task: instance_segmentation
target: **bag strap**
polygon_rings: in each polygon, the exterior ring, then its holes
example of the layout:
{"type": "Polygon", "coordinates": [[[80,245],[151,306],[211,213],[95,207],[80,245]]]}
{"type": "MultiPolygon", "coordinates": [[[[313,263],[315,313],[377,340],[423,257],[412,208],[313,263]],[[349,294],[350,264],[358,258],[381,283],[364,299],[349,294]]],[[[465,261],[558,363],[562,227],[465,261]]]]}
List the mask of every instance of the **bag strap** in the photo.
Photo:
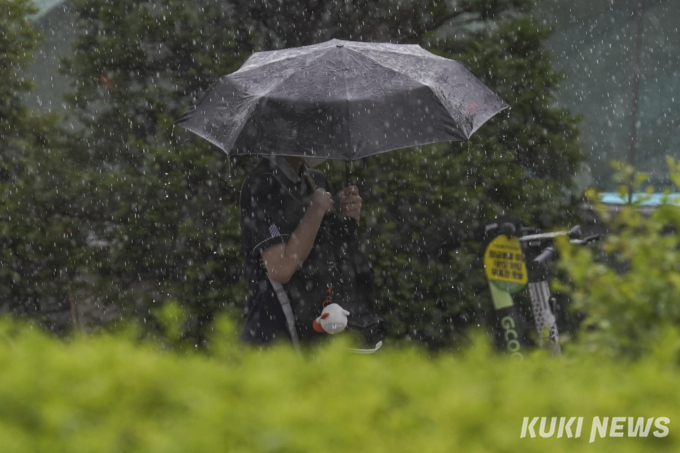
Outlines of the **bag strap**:
{"type": "Polygon", "coordinates": [[[300,352],[299,342],[295,325],[295,319],[290,300],[282,284],[276,281],[268,274],[266,274],[274,290],[283,310],[286,319],[287,325],[294,347],[297,352],[300,352]]]}
{"type": "MultiPolygon", "coordinates": [[[[300,352],[299,340],[295,326],[295,319],[290,300],[282,284],[275,280],[267,273],[267,277],[273,289],[282,308],[293,345],[296,351],[300,352]]],[[[275,179],[284,187],[286,187],[277,176],[269,171],[269,173],[265,172],[270,176],[275,179]]]]}

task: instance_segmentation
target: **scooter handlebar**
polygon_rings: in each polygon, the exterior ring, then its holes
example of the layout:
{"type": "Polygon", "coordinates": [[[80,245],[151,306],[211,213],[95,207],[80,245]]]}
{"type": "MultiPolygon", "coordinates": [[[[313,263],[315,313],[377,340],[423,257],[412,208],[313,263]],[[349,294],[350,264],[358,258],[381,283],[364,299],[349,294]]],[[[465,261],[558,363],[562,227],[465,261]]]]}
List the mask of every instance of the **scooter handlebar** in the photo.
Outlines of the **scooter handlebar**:
{"type": "Polygon", "coordinates": [[[542,251],[533,261],[539,263],[546,263],[556,258],[557,252],[555,248],[553,247],[548,247],[542,251]]]}

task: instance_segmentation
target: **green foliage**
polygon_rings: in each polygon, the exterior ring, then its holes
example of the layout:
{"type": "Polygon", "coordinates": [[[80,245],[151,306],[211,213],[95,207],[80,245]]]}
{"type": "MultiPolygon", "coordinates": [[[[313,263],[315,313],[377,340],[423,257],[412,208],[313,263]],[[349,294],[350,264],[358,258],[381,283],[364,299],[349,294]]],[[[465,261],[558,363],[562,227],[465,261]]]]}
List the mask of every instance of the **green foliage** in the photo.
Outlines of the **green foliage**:
{"type": "MultiPolygon", "coordinates": [[[[571,247],[566,243],[560,243],[562,267],[567,271],[571,281],[570,290],[576,309],[586,312],[585,329],[581,334],[581,346],[601,354],[634,358],[650,354],[657,343],[668,336],[680,334],[680,242],[680,208],[667,203],[651,210],[642,208],[644,196],[613,214],[609,214],[601,203],[598,208],[612,233],[606,236],[603,249],[611,258],[604,262],[592,248],[571,247]]],[[[624,196],[631,187],[638,193],[646,176],[637,174],[629,166],[617,164],[617,180],[622,183],[620,191],[624,196]]],[[[680,181],[680,165],[669,157],[670,176],[673,181],[680,181]]]]}
{"type": "Polygon", "coordinates": [[[219,323],[222,332],[212,338],[214,355],[161,353],[152,343],[137,343],[129,333],[116,336],[77,337],[68,342],[57,341],[35,329],[21,328],[4,321],[0,325],[0,428],[3,452],[195,452],[220,451],[267,452],[332,452],[367,451],[379,453],[472,451],[477,452],[604,452],[677,452],[680,439],[673,423],[679,417],[680,397],[676,389],[680,371],[656,356],[630,365],[585,357],[578,361],[552,360],[542,355],[529,356],[522,362],[493,355],[482,342],[458,359],[445,355],[430,357],[417,349],[389,350],[370,357],[349,354],[341,340],[301,357],[285,346],[263,351],[247,350],[236,344],[230,330],[219,323]],[[589,444],[590,425],[594,416],[670,417],[669,437],[599,439],[589,444]],[[519,438],[524,416],[584,416],[581,438],[519,438]]]}
{"type": "Polygon", "coordinates": [[[200,337],[215,311],[241,305],[244,299],[237,204],[239,187],[230,180],[228,172],[229,163],[223,153],[198,140],[187,141],[188,136],[172,126],[190,101],[221,75],[236,70],[247,55],[247,49],[238,43],[234,34],[238,24],[227,5],[211,2],[187,3],[173,0],[152,2],[130,1],[115,2],[82,0],[73,2],[74,11],[80,18],[80,33],[74,48],[74,56],[67,62],[68,72],[78,81],[69,99],[77,121],[84,126],[75,143],[89,151],[89,162],[82,169],[92,183],[91,216],[97,220],[90,228],[91,235],[103,246],[95,265],[86,273],[98,282],[95,294],[101,294],[107,302],[147,320],[155,318],[156,306],[169,298],[183,301],[190,310],[189,331],[200,337]]]}
{"type": "Polygon", "coordinates": [[[83,283],[76,281],[79,266],[88,259],[89,253],[85,246],[87,235],[79,226],[79,217],[85,214],[79,194],[81,189],[76,160],[77,150],[68,146],[64,133],[57,128],[57,117],[50,115],[36,115],[23,104],[22,96],[32,87],[22,76],[22,71],[32,58],[32,54],[37,48],[40,37],[27,16],[36,11],[28,2],[21,0],[0,0],[0,78],[3,82],[0,88],[0,298],[4,307],[23,313],[38,313],[42,304],[49,301],[54,307],[65,303],[68,308],[68,293],[72,294],[83,283]]]}
{"type": "Polygon", "coordinates": [[[20,93],[31,88],[31,83],[20,77],[19,72],[31,59],[32,53],[36,48],[40,35],[32,26],[27,17],[31,13],[35,12],[35,8],[26,0],[3,0],[1,6],[3,13],[0,17],[0,73],[3,83],[0,87],[0,125],[3,141],[17,138],[27,132],[26,122],[29,113],[22,103],[20,93]]]}

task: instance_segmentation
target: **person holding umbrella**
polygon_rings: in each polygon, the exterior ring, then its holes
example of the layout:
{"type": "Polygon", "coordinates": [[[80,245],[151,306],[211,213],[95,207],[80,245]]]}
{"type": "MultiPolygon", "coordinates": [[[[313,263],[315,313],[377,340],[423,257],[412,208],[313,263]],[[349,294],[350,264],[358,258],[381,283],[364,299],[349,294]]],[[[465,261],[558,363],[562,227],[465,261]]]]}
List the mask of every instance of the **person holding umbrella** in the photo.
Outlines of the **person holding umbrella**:
{"type": "Polygon", "coordinates": [[[240,194],[242,242],[246,260],[246,277],[250,285],[242,338],[249,342],[264,343],[289,336],[286,320],[274,287],[277,283],[285,286],[294,306],[296,335],[303,341],[325,337],[313,329],[313,321],[320,313],[327,298],[346,308],[356,305],[347,298],[357,298],[355,291],[341,288],[341,280],[353,278],[352,271],[343,275],[340,265],[342,259],[338,252],[354,236],[361,212],[362,200],[355,186],[344,188],[340,202],[340,215],[336,214],[329,183],[322,173],[309,167],[313,161],[297,157],[272,156],[264,159],[245,181],[240,194]]]}
{"type": "Polygon", "coordinates": [[[244,338],[250,341],[271,341],[287,334],[282,319],[294,344],[299,340],[319,338],[309,324],[325,303],[333,301],[349,312],[348,326],[366,333],[367,344],[381,338],[382,330],[375,309],[375,291],[370,264],[357,245],[356,230],[362,204],[357,189],[349,187],[341,202],[341,216],[334,212],[327,178],[308,167],[319,159],[339,159],[348,162],[388,151],[438,142],[467,140],[483,123],[509,106],[460,62],[434,55],[419,46],[334,40],[305,47],[254,53],[239,70],[218,80],[176,123],[223,149],[229,155],[257,155],[266,157],[247,179],[241,193],[243,240],[249,288],[244,338]],[[274,294],[280,305],[272,304],[274,294]]]}

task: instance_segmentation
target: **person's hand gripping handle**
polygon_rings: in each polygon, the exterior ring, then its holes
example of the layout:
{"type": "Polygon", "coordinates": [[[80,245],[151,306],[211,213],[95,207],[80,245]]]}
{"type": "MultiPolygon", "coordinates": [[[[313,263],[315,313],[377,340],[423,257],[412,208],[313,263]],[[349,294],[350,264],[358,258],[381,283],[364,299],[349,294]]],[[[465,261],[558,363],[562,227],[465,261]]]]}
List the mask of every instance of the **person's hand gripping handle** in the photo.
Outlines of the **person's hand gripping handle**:
{"type": "Polygon", "coordinates": [[[324,215],[334,211],[333,210],[334,202],[330,193],[329,193],[322,188],[317,188],[313,180],[309,175],[305,173],[304,178],[307,185],[314,191],[310,198],[310,202],[309,207],[323,213],[324,215]]]}
{"type": "Polygon", "coordinates": [[[329,213],[333,212],[334,202],[330,193],[326,191],[322,188],[317,188],[314,192],[310,198],[310,203],[309,208],[312,209],[317,210],[325,215],[329,213]]]}
{"type": "Polygon", "coordinates": [[[359,195],[359,189],[355,186],[349,186],[343,190],[340,203],[340,210],[343,216],[354,218],[359,223],[362,204],[362,199],[359,195]]]}

